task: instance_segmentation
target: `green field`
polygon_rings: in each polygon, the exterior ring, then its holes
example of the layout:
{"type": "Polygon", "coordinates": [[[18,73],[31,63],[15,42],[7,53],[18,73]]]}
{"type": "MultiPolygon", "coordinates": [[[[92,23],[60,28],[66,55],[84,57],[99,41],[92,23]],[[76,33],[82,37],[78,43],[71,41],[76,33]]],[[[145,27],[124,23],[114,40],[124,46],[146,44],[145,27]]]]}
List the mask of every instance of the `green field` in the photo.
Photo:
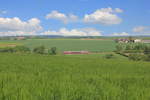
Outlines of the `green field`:
{"type": "Polygon", "coordinates": [[[114,51],[117,44],[112,40],[107,39],[97,40],[92,40],[70,39],[29,39],[27,40],[11,40],[7,41],[1,40],[0,43],[0,47],[7,47],[11,46],[24,45],[31,48],[31,49],[38,46],[44,45],[46,48],[57,47],[59,52],[71,50],[73,51],[84,50],[98,52],[100,52],[96,54],[84,55],[66,55],[58,54],[54,56],[48,55],[40,55],[32,53],[28,54],[19,53],[0,53],[0,100],[150,100],[150,63],[142,61],[136,62],[128,60],[128,58],[116,54],[111,51],[114,51]],[[111,53],[113,53],[114,57],[110,59],[106,59],[105,56],[111,53]]]}
{"type": "Polygon", "coordinates": [[[114,59],[104,59],[102,55],[71,55],[65,56],[61,55],[53,56],[46,55],[24,54],[8,54],[2,53],[4,54],[0,54],[0,100],[150,100],[150,62],[137,62],[129,61],[128,59],[116,54],[114,59]]]}
{"type": "Polygon", "coordinates": [[[0,44],[8,44],[12,43],[21,44],[27,46],[31,48],[35,48],[34,47],[43,45],[48,48],[53,47],[57,47],[58,51],[63,52],[61,51],[66,51],[70,50],[71,51],[75,51],[84,50],[91,51],[96,52],[94,51],[106,52],[110,52],[114,50],[115,50],[116,43],[112,40],[89,40],[73,39],[31,39],[27,40],[22,40],[6,41],[2,41],[1,39],[0,44]]]}

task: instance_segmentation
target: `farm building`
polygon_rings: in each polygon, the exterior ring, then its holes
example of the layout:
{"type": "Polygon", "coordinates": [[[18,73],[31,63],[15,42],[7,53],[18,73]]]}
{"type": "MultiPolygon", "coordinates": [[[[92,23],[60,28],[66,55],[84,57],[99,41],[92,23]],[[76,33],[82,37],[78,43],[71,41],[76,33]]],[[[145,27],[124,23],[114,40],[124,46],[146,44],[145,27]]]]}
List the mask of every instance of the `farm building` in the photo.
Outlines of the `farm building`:
{"type": "Polygon", "coordinates": [[[118,43],[129,43],[131,41],[128,39],[116,39],[115,41],[118,43]]]}
{"type": "Polygon", "coordinates": [[[17,40],[24,40],[26,38],[24,37],[16,37],[17,40]]]}
{"type": "Polygon", "coordinates": [[[135,39],[134,42],[137,43],[141,43],[143,41],[140,39],[135,39]]]}
{"type": "Polygon", "coordinates": [[[141,43],[143,41],[140,39],[135,39],[129,40],[131,39],[116,39],[115,41],[118,43],[130,43],[128,42],[132,43],[130,42],[135,43],[141,43]]]}
{"type": "Polygon", "coordinates": [[[67,55],[71,54],[69,55],[74,54],[72,55],[77,54],[89,54],[89,51],[64,51],[63,54],[67,55]]]}
{"type": "Polygon", "coordinates": [[[150,43],[150,40],[142,40],[142,43],[150,43]]]}

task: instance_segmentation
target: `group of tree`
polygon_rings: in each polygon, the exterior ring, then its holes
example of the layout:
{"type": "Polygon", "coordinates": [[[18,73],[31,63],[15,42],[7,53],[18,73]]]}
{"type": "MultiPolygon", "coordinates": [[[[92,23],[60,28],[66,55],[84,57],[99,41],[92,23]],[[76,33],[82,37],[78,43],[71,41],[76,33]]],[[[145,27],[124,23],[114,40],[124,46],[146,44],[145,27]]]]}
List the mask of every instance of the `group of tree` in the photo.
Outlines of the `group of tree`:
{"type": "Polygon", "coordinates": [[[23,46],[16,46],[14,47],[6,47],[0,48],[0,52],[3,53],[30,53],[43,54],[47,54],[56,55],[57,53],[57,48],[55,47],[51,47],[53,48],[48,49],[43,46],[39,46],[32,49],[32,51],[29,47],[23,46]]]}
{"type": "Polygon", "coordinates": [[[28,51],[28,54],[31,50],[27,47],[23,46],[16,46],[14,47],[6,47],[0,48],[0,52],[7,52],[12,53],[16,52],[27,53],[28,51]]]}
{"type": "Polygon", "coordinates": [[[146,61],[150,61],[150,45],[146,44],[139,43],[137,44],[131,43],[129,44],[118,44],[116,47],[116,52],[122,55],[126,55],[127,54],[129,58],[129,59],[137,61],[142,60],[146,61]]]}
{"type": "Polygon", "coordinates": [[[115,58],[116,57],[112,54],[106,54],[104,57],[104,58],[109,59],[115,58]]]}
{"type": "Polygon", "coordinates": [[[140,43],[134,44],[136,43],[131,43],[127,44],[118,44],[116,47],[116,52],[120,52],[129,53],[136,53],[149,52],[150,50],[150,45],[148,45],[140,43]]]}

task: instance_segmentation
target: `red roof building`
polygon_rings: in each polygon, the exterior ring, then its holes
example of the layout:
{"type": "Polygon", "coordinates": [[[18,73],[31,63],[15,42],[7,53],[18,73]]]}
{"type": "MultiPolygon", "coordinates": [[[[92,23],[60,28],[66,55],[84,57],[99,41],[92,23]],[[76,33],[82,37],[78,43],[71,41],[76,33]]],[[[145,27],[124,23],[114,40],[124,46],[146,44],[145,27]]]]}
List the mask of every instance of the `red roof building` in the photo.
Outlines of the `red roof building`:
{"type": "Polygon", "coordinates": [[[89,54],[89,51],[64,51],[63,54],[67,55],[71,54],[69,55],[76,54],[89,54]]]}

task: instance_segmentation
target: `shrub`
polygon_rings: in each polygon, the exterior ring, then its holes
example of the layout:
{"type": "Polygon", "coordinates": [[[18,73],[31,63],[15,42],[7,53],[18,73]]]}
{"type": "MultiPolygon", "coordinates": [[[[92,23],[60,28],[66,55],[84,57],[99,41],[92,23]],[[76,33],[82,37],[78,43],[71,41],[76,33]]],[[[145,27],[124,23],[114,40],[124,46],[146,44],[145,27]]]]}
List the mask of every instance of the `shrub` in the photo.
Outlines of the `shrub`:
{"type": "Polygon", "coordinates": [[[150,54],[150,47],[148,46],[147,45],[144,49],[144,54],[147,54],[145,55],[150,54]]]}
{"type": "Polygon", "coordinates": [[[146,55],[145,54],[145,59],[143,60],[147,61],[150,61],[150,54],[146,55]]]}
{"type": "Polygon", "coordinates": [[[30,49],[28,47],[22,46],[17,46],[13,48],[15,52],[30,52],[30,49]]]}
{"type": "Polygon", "coordinates": [[[145,61],[146,57],[145,55],[139,54],[131,54],[127,57],[131,60],[138,61],[142,60],[145,61]]]}
{"type": "Polygon", "coordinates": [[[34,53],[43,54],[45,53],[45,47],[43,46],[38,46],[40,47],[35,47],[33,50],[34,53]]]}
{"type": "Polygon", "coordinates": [[[105,57],[106,59],[110,59],[114,58],[114,55],[112,54],[106,54],[105,57]]]}
{"type": "Polygon", "coordinates": [[[17,46],[15,47],[8,47],[0,48],[0,52],[7,52],[11,53],[16,52],[30,52],[30,49],[28,47],[22,46],[17,46]]]}
{"type": "Polygon", "coordinates": [[[126,50],[124,51],[122,52],[124,53],[143,53],[143,50],[126,50]]]}
{"type": "Polygon", "coordinates": [[[123,50],[123,46],[120,44],[116,46],[116,50],[118,51],[122,51],[123,50]]]}
{"type": "Polygon", "coordinates": [[[57,53],[57,48],[56,47],[52,47],[49,51],[49,54],[54,55],[58,54],[57,53]]]}
{"type": "Polygon", "coordinates": [[[125,45],[125,50],[133,50],[134,47],[133,43],[132,43],[125,45]]]}
{"type": "Polygon", "coordinates": [[[9,53],[15,52],[13,48],[11,47],[7,47],[3,48],[0,48],[0,52],[11,52],[9,53]]]}

